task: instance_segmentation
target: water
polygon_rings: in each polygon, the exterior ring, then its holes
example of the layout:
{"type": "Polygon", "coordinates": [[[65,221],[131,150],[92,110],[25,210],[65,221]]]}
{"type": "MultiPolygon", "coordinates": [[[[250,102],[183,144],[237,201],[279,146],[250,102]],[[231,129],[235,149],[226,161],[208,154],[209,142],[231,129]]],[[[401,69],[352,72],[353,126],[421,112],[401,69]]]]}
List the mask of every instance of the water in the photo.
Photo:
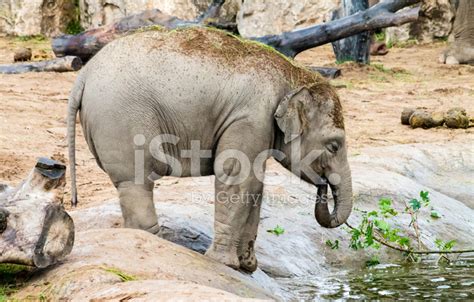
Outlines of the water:
{"type": "Polygon", "coordinates": [[[309,301],[342,301],[358,299],[367,300],[390,300],[394,299],[410,301],[433,300],[447,300],[474,301],[474,255],[473,257],[460,260],[452,264],[438,264],[434,262],[426,262],[419,264],[407,264],[399,265],[393,264],[376,266],[355,271],[345,271],[325,277],[303,278],[296,279],[294,278],[281,280],[300,300],[309,301]]]}

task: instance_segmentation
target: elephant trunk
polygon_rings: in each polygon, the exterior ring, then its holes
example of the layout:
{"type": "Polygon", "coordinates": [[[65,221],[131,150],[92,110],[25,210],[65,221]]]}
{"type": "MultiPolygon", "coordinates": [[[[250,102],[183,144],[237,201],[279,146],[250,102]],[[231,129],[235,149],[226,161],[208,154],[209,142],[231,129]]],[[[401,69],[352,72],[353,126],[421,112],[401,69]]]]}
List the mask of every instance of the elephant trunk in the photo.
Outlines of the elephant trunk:
{"type": "Polygon", "coordinates": [[[335,228],[346,222],[352,210],[352,183],[349,169],[348,175],[343,176],[341,183],[337,184],[329,184],[331,188],[332,193],[335,205],[332,213],[330,213],[328,206],[328,184],[323,184],[317,186],[317,197],[315,211],[315,218],[320,225],[327,228],[335,228]]]}

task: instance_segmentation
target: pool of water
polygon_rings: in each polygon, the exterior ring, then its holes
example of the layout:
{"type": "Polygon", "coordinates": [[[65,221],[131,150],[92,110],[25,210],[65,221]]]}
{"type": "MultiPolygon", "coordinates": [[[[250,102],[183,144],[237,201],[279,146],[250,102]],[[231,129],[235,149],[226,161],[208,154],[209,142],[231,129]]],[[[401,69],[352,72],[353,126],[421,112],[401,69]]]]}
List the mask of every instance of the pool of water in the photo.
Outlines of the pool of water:
{"type": "Polygon", "coordinates": [[[356,299],[371,300],[378,300],[393,299],[410,301],[419,300],[447,300],[474,301],[474,255],[451,264],[437,264],[436,261],[416,264],[385,264],[354,271],[343,271],[325,277],[280,279],[280,282],[285,284],[300,300],[309,301],[343,301],[356,299]]]}

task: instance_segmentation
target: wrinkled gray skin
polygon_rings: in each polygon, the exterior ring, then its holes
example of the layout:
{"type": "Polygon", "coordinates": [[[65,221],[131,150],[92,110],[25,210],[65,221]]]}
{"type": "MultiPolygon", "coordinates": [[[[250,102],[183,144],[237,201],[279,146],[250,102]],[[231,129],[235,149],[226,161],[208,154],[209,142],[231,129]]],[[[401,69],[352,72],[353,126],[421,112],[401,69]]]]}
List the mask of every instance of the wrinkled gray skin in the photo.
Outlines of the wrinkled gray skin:
{"type": "MultiPolygon", "coordinates": [[[[99,165],[109,176],[118,191],[125,227],[143,229],[156,234],[159,230],[153,199],[153,181],[145,177],[153,173],[157,176],[173,175],[186,177],[191,175],[190,159],[182,157],[180,151],[191,149],[191,140],[200,140],[201,149],[212,150],[212,157],[201,160],[200,175],[216,175],[215,188],[215,223],[213,244],[205,254],[233,268],[255,271],[257,264],[254,248],[258,225],[263,185],[257,178],[265,170],[253,171],[241,185],[228,185],[221,181],[228,175],[237,175],[241,168],[234,158],[225,161],[223,171],[214,170],[214,159],[222,152],[235,149],[245,153],[252,163],[260,152],[267,149],[281,150],[287,157],[280,162],[287,168],[291,168],[290,149],[291,141],[301,140],[301,158],[313,150],[323,150],[323,155],[310,165],[320,175],[325,178],[334,173],[341,177],[340,183],[330,184],[335,201],[335,210],[330,213],[326,202],[316,205],[316,218],[323,227],[337,227],[348,219],[352,206],[352,191],[350,169],[348,165],[344,130],[335,126],[333,111],[335,100],[311,91],[310,87],[294,85],[270,64],[256,68],[223,63],[215,56],[191,56],[174,41],[153,44],[161,32],[146,32],[133,35],[114,41],[98,53],[80,72],[69,101],[68,128],[73,200],[76,201],[75,174],[75,118],[78,110],[86,140],[99,165]],[[165,132],[180,137],[177,145],[163,144],[165,153],[177,159],[183,166],[181,175],[170,168],[170,157],[165,163],[154,158],[149,149],[152,138],[165,132]],[[144,184],[135,183],[135,150],[144,150],[145,178],[144,184]],[[133,140],[136,134],[143,134],[146,139],[144,146],[133,140]],[[247,194],[253,194],[258,198],[245,203],[247,194]],[[237,194],[238,201],[229,201],[230,194],[237,194]]],[[[247,55],[245,62],[259,61],[258,56],[247,55]]],[[[209,35],[224,35],[224,39],[235,39],[214,31],[208,31],[209,35]]],[[[328,186],[320,185],[319,195],[324,194],[328,186]]],[[[316,77],[328,89],[333,89],[322,78],[316,77]]],[[[317,184],[315,179],[302,175],[306,181],[317,184]]]]}
{"type": "Polygon", "coordinates": [[[440,62],[453,65],[458,64],[474,64],[474,1],[470,0],[458,0],[453,29],[454,38],[455,40],[451,46],[447,49],[444,52],[440,57],[440,62]]]}

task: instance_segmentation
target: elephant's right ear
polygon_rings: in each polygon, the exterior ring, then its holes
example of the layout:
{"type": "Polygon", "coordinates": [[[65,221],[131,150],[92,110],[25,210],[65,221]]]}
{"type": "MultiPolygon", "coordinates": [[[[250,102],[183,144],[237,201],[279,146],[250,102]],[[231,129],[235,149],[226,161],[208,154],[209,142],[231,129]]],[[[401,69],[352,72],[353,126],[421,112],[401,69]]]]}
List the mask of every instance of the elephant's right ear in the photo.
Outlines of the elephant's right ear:
{"type": "Polygon", "coordinates": [[[311,93],[309,91],[305,86],[292,91],[283,98],[278,107],[274,115],[278,126],[284,134],[284,142],[285,144],[293,140],[302,134],[307,125],[307,120],[306,111],[312,99],[311,93]]]}

